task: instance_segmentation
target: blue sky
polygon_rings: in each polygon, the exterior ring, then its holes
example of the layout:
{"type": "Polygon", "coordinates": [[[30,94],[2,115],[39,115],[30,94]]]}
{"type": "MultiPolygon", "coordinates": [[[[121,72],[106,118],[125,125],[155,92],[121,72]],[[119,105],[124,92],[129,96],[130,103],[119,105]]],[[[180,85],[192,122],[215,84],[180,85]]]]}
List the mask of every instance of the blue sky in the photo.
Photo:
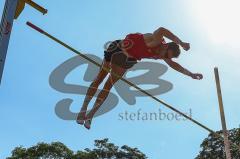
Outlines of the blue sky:
{"type": "MultiPolygon", "coordinates": [[[[54,111],[56,103],[65,98],[72,98],[74,101],[71,110],[77,112],[82,103],[85,96],[80,95],[64,94],[53,89],[49,84],[49,76],[56,67],[76,55],[24,25],[26,21],[30,21],[40,26],[45,30],[73,46],[77,49],[86,53],[90,53],[103,58],[103,44],[108,41],[123,38],[126,34],[134,32],[150,33],[161,26],[166,27],[185,41],[191,43],[191,50],[183,53],[177,61],[191,71],[203,73],[204,79],[200,81],[194,80],[170,69],[160,78],[173,83],[174,87],[171,91],[157,97],[171,104],[184,112],[192,109],[193,117],[214,130],[220,130],[221,128],[213,70],[215,66],[219,67],[228,129],[239,127],[240,122],[239,117],[240,109],[238,103],[239,85],[240,75],[238,70],[240,57],[239,41],[235,40],[240,33],[234,26],[239,26],[238,22],[234,21],[236,14],[234,7],[237,1],[233,0],[228,2],[223,0],[212,10],[212,3],[207,4],[206,1],[196,1],[184,0],[180,2],[176,0],[164,1],[155,0],[89,1],[83,1],[73,0],[67,4],[65,0],[37,1],[48,9],[49,13],[43,16],[27,5],[19,19],[15,21],[7,57],[2,83],[0,87],[1,114],[0,119],[1,128],[0,139],[0,159],[9,156],[13,148],[20,145],[28,147],[42,141],[46,142],[61,141],[75,151],[87,147],[91,148],[95,139],[109,138],[111,142],[121,145],[126,144],[133,147],[137,147],[151,159],[166,158],[164,159],[182,158],[191,159],[197,156],[202,140],[209,135],[206,131],[188,121],[120,121],[118,114],[125,111],[135,112],[139,109],[146,112],[156,112],[159,108],[165,112],[172,112],[160,104],[147,97],[138,97],[135,106],[130,106],[120,98],[118,105],[115,109],[108,113],[95,119],[90,132],[72,121],[65,121],[58,118],[54,111]],[[228,5],[228,16],[222,16],[221,7],[228,5]]],[[[81,66],[68,76],[68,83],[87,86],[91,83],[82,80],[86,66],[81,66]]],[[[0,13],[3,9],[4,0],[0,0],[0,13]]],[[[117,94],[113,88],[112,93],[117,94]]]]}

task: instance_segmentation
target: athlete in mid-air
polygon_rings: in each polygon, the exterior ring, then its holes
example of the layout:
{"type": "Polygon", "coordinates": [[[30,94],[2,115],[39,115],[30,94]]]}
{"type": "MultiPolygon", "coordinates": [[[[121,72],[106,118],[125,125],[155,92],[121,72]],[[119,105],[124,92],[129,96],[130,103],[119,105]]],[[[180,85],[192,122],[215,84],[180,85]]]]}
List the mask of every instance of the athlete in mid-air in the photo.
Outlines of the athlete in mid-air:
{"type": "Polygon", "coordinates": [[[193,73],[184,68],[179,64],[171,60],[174,58],[178,58],[180,54],[179,44],[184,50],[188,51],[190,48],[190,44],[182,41],[179,38],[166,28],[161,27],[152,33],[141,34],[141,33],[128,34],[125,39],[113,41],[110,44],[104,52],[104,59],[102,65],[98,74],[94,80],[91,84],[88,90],[82,106],[81,110],[78,115],[77,119],[77,123],[83,125],[90,130],[91,122],[95,114],[108,96],[110,90],[113,86],[124,74],[127,70],[135,65],[139,61],[144,58],[148,58],[157,60],[158,59],[164,60],[170,67],[179,72],[198,80],[202,79],[204,75],[197,73],[193,73]],[[108,75],[108,71],[104,70],[103,67],[111,71],[110,75],[105,84],[103,88],[98,95],[94,105],[92,109],[87,113],[87,108],[89,103],[96,92],[99,86],[104,79],[108,75]],[[173,42],[165,43],[164,36],[173,42]],[[119,75],[117,76],[113,74],[119,75]]]}

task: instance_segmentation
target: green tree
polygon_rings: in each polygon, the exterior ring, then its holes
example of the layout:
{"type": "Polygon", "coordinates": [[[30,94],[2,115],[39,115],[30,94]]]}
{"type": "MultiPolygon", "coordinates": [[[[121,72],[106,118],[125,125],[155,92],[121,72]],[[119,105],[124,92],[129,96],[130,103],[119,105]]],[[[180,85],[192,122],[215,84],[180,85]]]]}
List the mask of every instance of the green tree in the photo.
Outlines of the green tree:
{"type": "MultiPolygon", "coordinates": [[[[202,142],[201,146],[201,150],[199,154],[195,159],[226,159],[225,154],[224,145],[224,141],[212,133],[202,142]]],[[[240,143],[240,129],[233,129],[228,132],[229,134],[229,140],[235,145],[231,144],[230,146],[232,157],[232,159],[240,159],[240,147],[239,149],[240,143]],[[236,146],[237,145],[239,146],[236,146]]],[[[219,131],[215,133],[222,135],[222,131],[219,131]]]]}
{"type": "Polygon", "coordinates": [[[39,143],[36,145],[29,148],[17,147],[12,151],[12,156],[7,158],[8,159],[147,159],[146,155],[144,154],[136,148],[132,148],[126,145],[120,147],[120,148],[114,144],[109,142],[107,138],[102,140],[95,140],[95,147],[92,149],[87,148],[84,150],[80,150],[75,153],[64,145],[63,143],[58,142],[54,142],[50,144],[43,143],[39,143]]]}

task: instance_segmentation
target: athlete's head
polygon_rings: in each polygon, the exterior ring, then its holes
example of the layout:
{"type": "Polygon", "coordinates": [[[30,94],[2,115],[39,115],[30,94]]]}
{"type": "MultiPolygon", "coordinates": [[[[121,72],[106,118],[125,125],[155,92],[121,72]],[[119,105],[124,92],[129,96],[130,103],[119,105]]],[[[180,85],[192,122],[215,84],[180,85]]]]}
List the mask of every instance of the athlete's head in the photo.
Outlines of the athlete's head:
{"type": "Polygon", "coordinates": [[[180,47],[179,49],[179,45],[174,42],[169,42],[171,43],[167,43],[168,48],[167,46],[167,52],[166,56],[168,56],[165,58],[178,58],[181,52],[180,47]]]}

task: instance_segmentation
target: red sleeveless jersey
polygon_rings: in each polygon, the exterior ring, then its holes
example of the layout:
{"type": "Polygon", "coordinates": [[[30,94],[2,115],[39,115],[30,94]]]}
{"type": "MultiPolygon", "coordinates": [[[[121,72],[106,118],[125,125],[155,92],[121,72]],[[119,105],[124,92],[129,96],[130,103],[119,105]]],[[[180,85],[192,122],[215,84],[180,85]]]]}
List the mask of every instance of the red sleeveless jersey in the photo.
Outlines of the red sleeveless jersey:
{"type": "MultiPolygon", "coordinates": [[[[149,48],[145,43],[143,34],[137,33],[133,34],[128,34],[123,41],[123,46],[129,55],[137,59],[137,60],[141,60],[143,58],[157,58],[158,55],[151,52],[151,50],[156,50],[159,46],[153,48],[149,48]]],[[[164,39],[162,39],[162,45],[166,45],[166,43],[164,39]]]]}

